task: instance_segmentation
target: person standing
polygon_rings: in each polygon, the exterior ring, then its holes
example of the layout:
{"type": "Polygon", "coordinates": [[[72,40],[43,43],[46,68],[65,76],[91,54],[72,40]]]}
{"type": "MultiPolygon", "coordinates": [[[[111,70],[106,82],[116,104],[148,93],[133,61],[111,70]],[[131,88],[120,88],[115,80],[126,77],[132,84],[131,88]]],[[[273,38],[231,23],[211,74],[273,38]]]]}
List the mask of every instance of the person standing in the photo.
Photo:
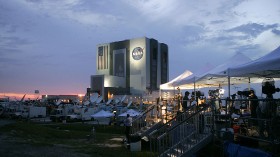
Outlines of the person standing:
{"type": "Polygon", "coordinates": [[[130,143],[130,129],[132,125],[132,119],[128,113],[127,116],[125,120],[124,121],[125,129],[125,133],[127,141],[127,143],[130,143]]]}
{"type": "Polygon", "coordinates": [[[259,105],[258,98],[255,94],[254,90],[250,90],[249,100],[251,113],[251,118],[253,118],[253,124],[256,124],[256,119],[254,118],[257,118],[257,108],[259,105]]]}
{"type": "Polygon", "coordinates": [[[185,95],[183,98],[183,111],[186,112],[188,107],[188,104],[190,99],[189,98],[189,94],[191,94],[187,91],[186,90],[185,95]]]}

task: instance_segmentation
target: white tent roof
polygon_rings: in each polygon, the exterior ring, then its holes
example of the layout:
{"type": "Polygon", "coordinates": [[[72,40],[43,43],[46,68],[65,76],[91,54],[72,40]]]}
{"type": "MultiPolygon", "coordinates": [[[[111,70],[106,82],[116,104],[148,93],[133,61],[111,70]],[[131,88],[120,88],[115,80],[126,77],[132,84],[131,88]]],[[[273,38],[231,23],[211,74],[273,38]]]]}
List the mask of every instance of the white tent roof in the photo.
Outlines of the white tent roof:
{"type": "Polygon", "coordinates": [[[112,101],[114,99],[111,98],[107,100],[109,101],[106,102],[106,105],[109,105],[112,101]]]}
{"type": "Polygon", "coordinates": [[[100,110],[100,111],[92,115],[91,116],[91,117],[98,118],[103,118],[110,117],[114,116],[114,114],[110,112],[102,110],[100,110]]]}
{"type": "Polygon", "coordinates": [[[123,102],[125,100],[126,96],[125,94],[121,99],[120,102],[123,102]]]}
{"type": "Polygon", "coordinates": [[[260,58],[250,62],[237,66],[236,66],[229,68],[229,76],[234,77],[269,77],[280,78],[280,46],[268,54],[260,58]]]}
{"type": "Polygon", "coordinates": [[[127,106],[128,109],[131,105],[132,103],[132,101],[131,100],[130,100],[127,106]]]}
{"type": "Polygon", "coordinates": [[[94,103],[98,98],[98,93],[92,93],[94,94],[90,95],[90,102],[94,103]]]}
{"type": "MultiPolygon", "coordinates": [[[[190,84],[196,83],[196,86],[201,87],[209,87],[218,86],[223,84],[227,84],[227,82],[228,82],[226,73],[223,73],[230,67],[246,63],[250,61],[251,61],[251,59],[241,53],[236,53],[235,55],[226,61],[222,64],[208,71],[200,72],[199,72],[188,77],[176,83],[181,86],[181,85],[190,84]]],[[[244,80],[240,78],[236,81],[242,81],[243,83],[248,82],[248,80],[244,80]]]]}
{"type": "Polygon", "coordinates": [[[241,53],[236,53],[234,56],[229,59],[224,63],[205,73],[201,78],[210,77],[227,76],[227,72],[228,68],[239,65],[246,63],[251,61],[252,60],[243,54],[241,53]]]}
{"type": "Polygon", "coordinates": [[[196,80],[196,79],[200,78],[204,74],[214,68],[213,67],[211,64],[207,63],[201,70],[196,72],[189,76],[180,80],[177,80],[173,82],[173,85],[176,86],[187,86],[185,85],[190,84],[190,88],[188,89],[192,89],[194,87],[193,84],[196,80]]]}
{"type": "Polygon", "coordinates": [[[172,80],[164,84],[162,84],[160,85],[160,89],[174,89],[174,87],[177,87],[173,85],[173,83],[184,79],[185,78],[193,74],[192,73],[192,72],[188,70],[185,71],[180,75],[172,80]]]}
{"type": "Polygon", "coordinates": [[[87,102],[86,100],[83,104],[87,106],[88,105],[91,103],[87,100],[87,102]]]}
{"type": "Polygon", "coordinates": [[[103,97],[101,96],[97,98],[95,102],[98,104],[99,103],[103,100],[103,97]]]}
{"type": "Polygon", "coordinates": [[[119,115],[120,117],[124,117],[128,115],[126,114],[128,114],[132,117],[140,115],[141,113],[133,109],[130,109],[125,112],[119,115]]]}
{"type": "Polygon", "coordinates": [[[56,103],[57,107],[62,101],[60,98],[56,103]]]}
{"type": "MultiPolygon", "coordinates": [[[[212,84],[227,85],[228,83],[228,77],[227,72],[230,67],[232,67],[246,63],[251,61],[251,59],[241,53],[236,53],[234,56],[229,59],[224,63],[209,71],[204,74],[203,74],[198,78],[196,80],[198,85],[199,84],[212,84]]],[[[247,83],[249,82],[248,78],[231,78],[231,83],[235,84],[240,83],[247,83]]],[[[252,79],[251,82],[253,81],[252,79]]]]}

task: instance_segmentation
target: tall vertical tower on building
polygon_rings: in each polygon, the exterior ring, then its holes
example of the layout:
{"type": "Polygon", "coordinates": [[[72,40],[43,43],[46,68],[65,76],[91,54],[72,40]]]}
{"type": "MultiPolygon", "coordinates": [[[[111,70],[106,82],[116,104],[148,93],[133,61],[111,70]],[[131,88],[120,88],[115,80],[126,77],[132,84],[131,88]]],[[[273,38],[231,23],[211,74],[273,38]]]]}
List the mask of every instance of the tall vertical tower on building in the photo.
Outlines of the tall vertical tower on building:
{"type": "Polygon", "coordinates": [[[105,98],[109,97],[106,95],[113,94],[121,95],[126,94],[137,95],[141,96],[146,93],[158,90],[161,83],[162,84],[168,82],[169,69],[168,54],[168,46],[163,43],[159,43],[157,40],[144,37],[143,38],[139,38],[108,43],[102,44],[97,45],[96,62],[96,75],[91,75],[91,91],[99,92],[105,98]]]}

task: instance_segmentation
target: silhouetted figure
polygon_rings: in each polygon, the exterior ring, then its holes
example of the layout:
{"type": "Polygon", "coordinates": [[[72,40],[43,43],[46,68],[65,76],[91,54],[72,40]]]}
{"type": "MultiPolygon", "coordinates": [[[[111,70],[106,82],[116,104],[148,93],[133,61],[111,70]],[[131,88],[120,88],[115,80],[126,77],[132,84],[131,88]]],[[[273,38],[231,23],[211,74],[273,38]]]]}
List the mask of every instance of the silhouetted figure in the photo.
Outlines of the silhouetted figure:
{"type": "MultiPolygon", "coordinates": [[[[257,108],[259,104],[258,98],[255,94],[254,90],[250,90],[249,98],[250,108],[251,114],[251,118],[252,118],[257,118],[257,108]]],[[[253,124],[257,124],[255,122],[257,121],[254,119],[253,120],[253,124]]]]}
{"type": "Polygon", "coordinates": [[[183,111],[186,112],[188,108],[188,104],[190,99],[188,98],[190,97],[188,97],[190,93],[187,91],[186,90],[185,95],[183,98],[183,106],[182,104],[183,108],[183,111]]]}
{"type": "Polygon", "coordinates": [[[127,141],[127,143],[130,143],[130,129],[132,125],[132,119],[128,113],[127,116],[125,120],[124,121],[125,129],[125,133],[127,141]]]}

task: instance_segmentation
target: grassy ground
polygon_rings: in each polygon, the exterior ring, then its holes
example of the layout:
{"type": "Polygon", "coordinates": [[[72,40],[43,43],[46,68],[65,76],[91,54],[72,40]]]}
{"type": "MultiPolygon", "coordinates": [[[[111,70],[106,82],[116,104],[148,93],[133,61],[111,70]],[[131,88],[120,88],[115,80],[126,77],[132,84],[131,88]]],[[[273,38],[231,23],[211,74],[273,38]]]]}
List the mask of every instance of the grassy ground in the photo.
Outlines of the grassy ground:
{"type": "MultiPolygon", "coordinates": [[[[128,149],[124,147],[122,140],[124,137],[124,127],[119,126],[97,125],[77,123],[70,123],[64,124],[60,123],[44,124],[33,123],[29,121],[16,121],[12,123],[3,125],[0,124],[0,156],[11,157],[19,156],[22,157],[33,157],[37,156],[54,157],[88,157],[92,156],[97,157],[110,157],[114,156],[125,157],[136,157],[151,156],[151,152],[144,148],[139,152],[132,152],[128,149]],[[93,126],[95,129],[95,134],[91,133],[93,126]]],[[[217,147],[219,144],[210,143],[209,145],[197,153],[197,157],[212,157],[221,156],[221,148],[217,147]]],[[[260,145],[265,150],[271,152],[272,147],[266,147],[266,145],[260,145]]],[[[276,156],[279,155],[279,148],[274,148],[278,152],[276,156]]]]}
{"type": "MultiPolygon", "coordinates": [[[[128,149],[124,147],[122,140],[124,137],[124,128],[120,126],[108,126],[83,124],[79,123],[58,124],[36,124],[29,122],[22,121],[18,121],[18,122],[7,125],[0,127],[0,135],[2,136],[2,140],[5,135],[5,140],[10,139],[9,142],[15,142],[10,146],[14,146],[17,144],[24,144],[24,146],[34,147],[34,150],[39,150],[43,148],[48,148],[52,151],[52,148],[59,149],[57,148],[65,149],[68,154],[68,150],[79,156],[85,155],[86,156],[105,157],[120,156],[124,157],[133,156],[137,157],[138,156],[150,156],[149,152],[144,150],[137,152],[132,152],[128,149]],[[95,134],[91,133],[93,126],[95,129],[95,134]]],[[[48,151],[44,151],[44,156],[54,156],[52,155],[47,155],[48,151]]],[[[57,151],[60,153],[63,151],[57,151]]],[[[9,151],[4,153],[10,153],[9,151]]],[[[58,155],[58,156],[62,156],[64,155],[58,155]]],[[[2,149],[2,153],[4,152],[2,149]]]]}

